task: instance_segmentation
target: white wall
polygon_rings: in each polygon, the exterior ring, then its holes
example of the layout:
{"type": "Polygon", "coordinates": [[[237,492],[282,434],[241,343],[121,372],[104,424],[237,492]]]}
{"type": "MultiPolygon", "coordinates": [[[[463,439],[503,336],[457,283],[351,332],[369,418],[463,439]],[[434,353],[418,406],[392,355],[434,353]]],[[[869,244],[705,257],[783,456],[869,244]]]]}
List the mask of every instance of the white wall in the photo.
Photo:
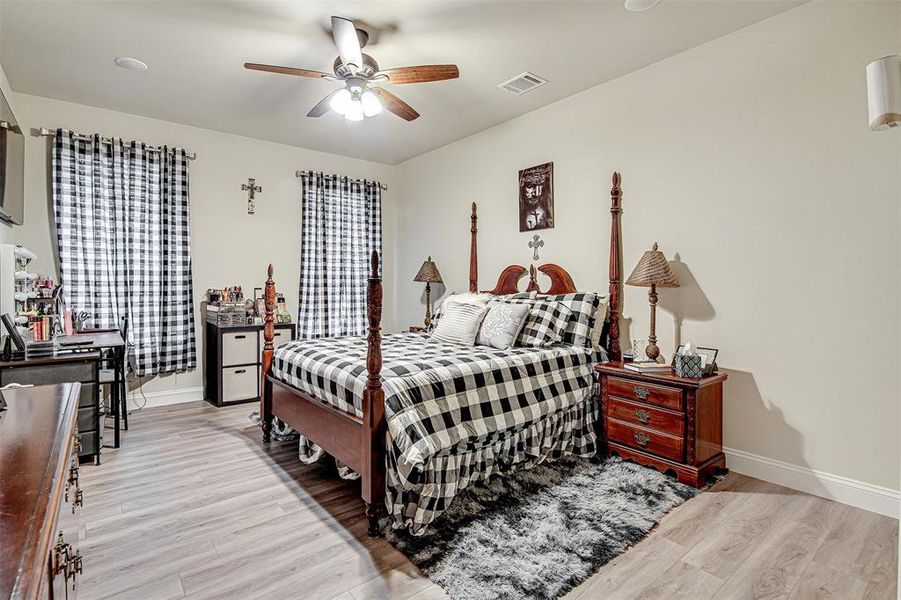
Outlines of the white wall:
{"type": "MultiPolygon", "coordinates": [[[[299,169],[310,169],[362,178],[378,179],[390,187],[383,195],[385,277],[388,282],[394,278],[394,230],[393,167],[279,144],[30,95],[14,94],[16,113],[23,129],[64,127],[80,132],[140,140],[156,145],[182,146],[198,156],[190,165],[190,192],[194,288],[199,358],[202,354],[202,334],[199,307],[207,289],[240,284],[250,294],[264,282],[267,264],[273,263],[278,290],[285,294],[292,315],[296,313],[298,299],[300,239],[300,183],[294,172],[299,169]],[[257,195],[255,216],[246,214],[247,195],[240,186],[253,176],[264,191],[257,195]]],[[[36,268],[42,272],[55,272],[55,253],[50,241],[55,238],[48,182],[48,139],[27,137],[26,208],[24,225],[16,230],[19,242],[40,255],[36,268]]],[[[192,390],[195,394],[202,383],[200,368],[193,372],[163,377],[146,383],[145,391],[192,390]]],[[[386,290],[385,327],[393,328],[392,290],[386,290]]]]}
{"type": "MultiPolygon", "coordinates": [[[[540,232],[546,243],[539,262],[556,262],[568,268],[581,289],[607,290],[610,174],[617,169],[623,174],[624,267],[627,274],[653,241],[679,263],[677,271],[685,288],[660,291],[657,334],[668,358],[679,340],[721,348],[720,364],[727,372],[724,444],[739,451],[892,489],[899,486],[899,378],[896,362],[899,326],[899,146],[896,135],[868,133],[864,65],[872,59],[901,51],[897,30],[899,4],[813,2],[404,163],[398,166],[398,325],[421,321],[421,286],[410,281],[426,254],[434,257],[450,290],[467,286],[469,202],[480,202],[480,287],[489,288],[504,265],[530,262],[529,234],[517,231],[517,170],[548,161],[555,163],[556,229],[540,232]]],[[[626,339],[647,336],[648,307],[645,289],[625,289],[626,339]]]]}

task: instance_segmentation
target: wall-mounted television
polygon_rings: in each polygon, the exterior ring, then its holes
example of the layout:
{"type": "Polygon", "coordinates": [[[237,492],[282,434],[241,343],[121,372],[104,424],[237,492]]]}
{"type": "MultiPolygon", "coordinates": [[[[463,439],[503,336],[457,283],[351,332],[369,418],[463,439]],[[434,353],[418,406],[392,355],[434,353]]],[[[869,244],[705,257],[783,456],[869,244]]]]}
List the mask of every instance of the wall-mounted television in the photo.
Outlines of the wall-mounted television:
{"type": "Polygon", "coordinates": [[[0,219],[19,225],[23,224],[24,214],[24,179],[25,137],[14,116],[5,96],[0,92],[0,219]]]}

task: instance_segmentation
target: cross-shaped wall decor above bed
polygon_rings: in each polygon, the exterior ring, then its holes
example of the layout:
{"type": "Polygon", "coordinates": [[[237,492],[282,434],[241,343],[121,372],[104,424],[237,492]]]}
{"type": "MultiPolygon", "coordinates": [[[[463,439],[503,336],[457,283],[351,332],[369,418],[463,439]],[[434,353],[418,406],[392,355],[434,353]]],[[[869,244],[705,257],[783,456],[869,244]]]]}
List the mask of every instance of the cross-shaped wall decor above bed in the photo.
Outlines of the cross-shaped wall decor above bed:
{"type": "Polygon", "coordinates": [[[528,242],[528,247],[533,250],[533,260],[537,261],[540,257],[539,258],[538,250],[545,245],[545,241],[541,240],[538,234],[534,234],[532,240],[528,242]]]}

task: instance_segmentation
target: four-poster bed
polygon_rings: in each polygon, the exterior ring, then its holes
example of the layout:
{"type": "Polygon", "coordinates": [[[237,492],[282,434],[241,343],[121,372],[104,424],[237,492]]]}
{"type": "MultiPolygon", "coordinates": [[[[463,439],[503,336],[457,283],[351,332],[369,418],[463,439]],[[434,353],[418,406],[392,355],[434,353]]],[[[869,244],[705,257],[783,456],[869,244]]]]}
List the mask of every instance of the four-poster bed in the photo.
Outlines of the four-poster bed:
{"type": "MultiPolygon", "coordinates": [[[[304,391],[273,375],[275,285],[270,264],[264,293],[265,303],[262,387],[260,419],[264,442],[270,442],[273,417],[277,417],[360,475],[370,535],[379,535],[379,518],[385,505],[387,424],[383,376],[383,344],[380,328],[382,301],[382,281],[378,271],[378,255],[373,251],[368,286],[368,332],[365,353],[365,378],[361,359],[341,382],[344,396],[336,401],[338,384],[333,381],[323,385],[323,369],[316,373],[297,367],[297,382],[305,378],[309,383],[318,378],[319,389],[313,384],[304,391]],[[313,394],[309,389],[322,390],[313,394]]],[[[610,361],[621,357],[618,340],[621,305],[620,176],[615,172],[612,179],[608,314],[604,347],[610,361]]],[[[550,295],[576,293],[576,287],[566,270],[556,264],[545,264],[536,268],[550,279],[549,289],[542,291],[537,281],[536,269],[513,265],[504,269],[490,293],[498,295],[518,293],[518,281],[529,273],[530,279],[526,290],[550,295]]],[[[477,211],[472,203],[469,284],[470,292],[478,291],[477,238],[477,211]]],[[[425,512],[439,514],[451,497],[430,500],[442,506],[426,508],[425,512]]],[[[523,350],[517,354],[517,360],[526,361],[528,352],[523,350]]],[[[396,352],[397,341],[389,342],[388,353],[396,352]]],[[[394,451],[407,440],[393,439],[394,451]]],[[[584,348],[581,356],[566,360],[585,361],[584,348]]],[[[446,416],[433,409],[436,419],[446,416]]],[[[341,343],[339,338],[330,342],[334,347],[341,343]]],[[[430,440],[414,439],[418,443],[428,444],[430,440]]],[[[398,473],[390,473],[394,480],[398,479],[398,473]]],[[[423,340],[414,342],[422,346],[423,340]]]]}

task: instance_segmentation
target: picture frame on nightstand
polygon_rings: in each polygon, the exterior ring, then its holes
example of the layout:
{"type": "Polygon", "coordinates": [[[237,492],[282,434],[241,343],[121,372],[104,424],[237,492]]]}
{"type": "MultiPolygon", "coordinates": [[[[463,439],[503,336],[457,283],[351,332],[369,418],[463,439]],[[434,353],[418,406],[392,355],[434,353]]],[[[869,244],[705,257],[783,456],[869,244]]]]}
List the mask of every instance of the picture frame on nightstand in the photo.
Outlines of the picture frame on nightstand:
{"type": "MultiPolygon", "coordinates": [[[[695,347],[694,349],[698,355],[704,356],[704,376],[708,376],[716,373],[718,369],[716,361],[718,356],[719,350],[715,348],[701,347],[695,347]]],[[[676,356],[684,353],[685,344],[680,344],[671,361],[671,367],[675,369],[676,356]]]]}

